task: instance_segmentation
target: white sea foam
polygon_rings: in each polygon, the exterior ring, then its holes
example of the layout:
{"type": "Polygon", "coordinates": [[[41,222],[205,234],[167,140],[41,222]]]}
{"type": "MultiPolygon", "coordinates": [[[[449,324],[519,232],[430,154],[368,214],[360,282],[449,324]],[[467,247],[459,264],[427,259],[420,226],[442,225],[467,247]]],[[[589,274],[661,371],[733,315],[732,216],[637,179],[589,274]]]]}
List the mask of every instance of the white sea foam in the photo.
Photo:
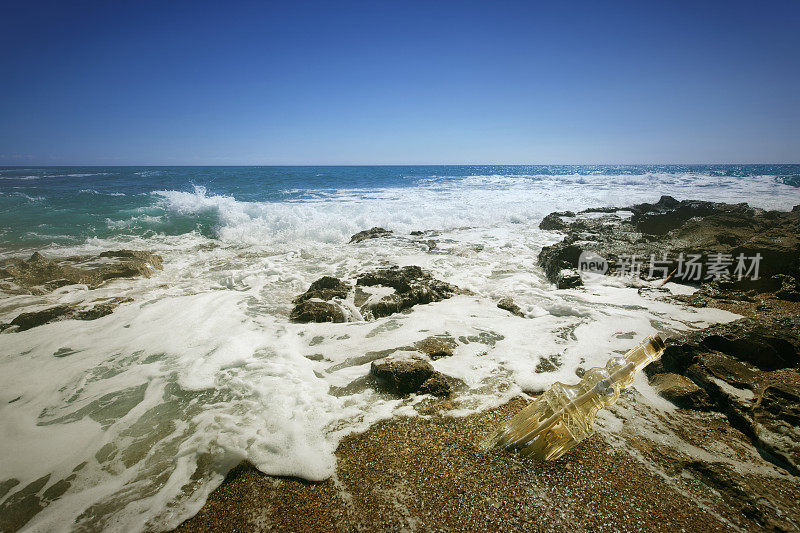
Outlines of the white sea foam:
{"type": "MultiPolygon", "coordinates": [[[[648,298],[635,289],[602,277],[587,278],[586,290],[554,290],[535,263],[541,247],[561,239],[559,235],[537,229],[539,219],[550,211],[658,200],[659,195],[747,202],[758,206],[788,208],[799,202],[797,189],[766,179],[701,177],[576,175],[572,176],[476,176],[439,179],[408,188],[323,190],[313,200],[288,203],[240,201],[199,188],[153,193],[157,205],[132,213],[130,221],[108,221],[109,227],[122,230],[135,224],[156,227],[202,219],[213,225],[213,237],[198,232],[92,239],[73,247],[49,247],[45,255],[92,254],[110,248],[154,249],[165,256],[164,270],[150,279],[118,280],[90,292],[85,286],[65,287],[48,296],[16,295],[0,305],[0,321],[7,322],[20,310],[105,296],[128,296],[134,299],[110,315],[93,321],[61,321],[24,332],[0,335],[0,482],[15,478],[19,483],[0,499],[0,506],[39,479],[38,495],[66,479],[70,487],[27,523],[30,531],[71,530],[89,526],[122,531],[173,527],[197,509],[230,467],[245,458],[267,473],[321,479],[335,472],[334,448],[343,436],[396,413],[414,413],[415,398],[399,399],[360,385],[374,352],[408,345],[433,334],[449,334],[459,341],[454,356],[434,361],[435,368],[466,383],[452,413],[459,416],[498,404],[519,393],[542,390],[556,380],[576,382],[576,370],[602,364],[611,352],[622,351],[653,331],[669,333],[731,320],[737,315],[713,309],[690,309],[648,298]],[[443,279],[475,292],[374,321],[339,324],[292,324],[287,319],[293,297],[325,274],[351,279],[360,271],[388,264],[421,265],[443,279]],[[351,233],[374,226],[383,226],[407,237],[344,245],[351,233]],[[512,295],[528,318],[519,318],[495,307],[497,299],[512,295]],[[407,232],[430,229],[437,233],[414,241],[407,232]],[[538,363],[549,360],[556,370],[536,373],[538,363]],[[723,180],[726,190],[702,185],[723,180]],[[438,247],[430,252],[424,240],[435,239],[438,247]]],[[[674,293],[688,290],[669,283],[674,293]]]]}

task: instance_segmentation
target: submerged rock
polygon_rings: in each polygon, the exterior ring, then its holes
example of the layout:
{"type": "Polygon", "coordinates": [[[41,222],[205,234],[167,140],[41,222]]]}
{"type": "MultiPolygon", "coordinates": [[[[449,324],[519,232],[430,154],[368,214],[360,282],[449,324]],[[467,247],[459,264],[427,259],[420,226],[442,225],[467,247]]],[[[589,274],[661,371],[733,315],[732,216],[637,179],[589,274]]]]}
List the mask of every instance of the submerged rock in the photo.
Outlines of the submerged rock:
{"type": "Polygon", "coordinates": [[[162,270],[162,260],[160,256],[146,251],[118,250],[102,252],[98,257],[84,256],[64,258],[53,260],[48,259],[39,252],[35,252],[28,260],[13,258],[3,261],[0,265],[0,279],[20,288],[21,292],[36,294],[45,294],[65,285],[84,284],[94,289],[109,280],[121,278],[150,277],[154,270],[162,270]]]}
{"type": "Polygon", "coordinates": [[[449,357],[453,355],[457,343],[455,339],[449,336],[431,336],[415,343],[414,347],[434,360],[445,357],[449,357]]]}
{"type": "Polygon", "coordinates": [[[57,321],[69,319],[84,320],[94,320],[110,314],[122,303],[134,301],[130,298],[117,297],[100,301],[89,307],[73,305],[57,305],[43,310],[21,313],[10,322],[9,326],[16,326],[16,331],[24,331],[38,326],[57,321]]]}
{"type": "Polygon", "coordinates": [[[359,232],[353,235],[348,243],[356,243],[361,242],[365,240],[389,236],[393,234],[393,232],[380,227],[373,227],[373,228],[359,232]]]}

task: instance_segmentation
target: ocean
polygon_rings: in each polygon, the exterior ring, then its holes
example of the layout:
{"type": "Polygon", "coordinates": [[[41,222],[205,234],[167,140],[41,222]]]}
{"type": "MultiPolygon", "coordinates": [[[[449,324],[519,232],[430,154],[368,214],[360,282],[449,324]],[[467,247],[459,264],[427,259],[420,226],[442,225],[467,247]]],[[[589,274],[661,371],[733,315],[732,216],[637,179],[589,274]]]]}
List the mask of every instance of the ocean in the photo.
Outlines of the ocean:
{"type": "MultiPolygon", "coordinates": [[[[602,364],[608,356],[657,331],[668,334],[733,320],[738,316],[718,309],[688,308],[651,297],[634,285],[599,275],[580,290],[554,290],[535,261],[541,248],[562,238],[537,226],[549,212],[657,201],[661,195],[748,204],[759,208],[787,210],[800,203],[800,165],[665,165],[653,166],[156,167],[0,167],[0,259],[40,252],[52,259],[124,248],[154,251],[164,258],[164,269],[150,278],[113,280],[96,289],[74,284],[44,295],[6,294],[0,300],[0,322],[8,322],[20,312],[107,296],[132,298],[110,315],[91,321],[64,320],[24,331],[0,334],[0,514],[25,516],[28,531],[95,530],[141,531],[171,528],[195,512],[234,465],[247,459],[265,473],[319,480],[335,474],[335,446],[345,436],[393,415],[419,416],[425,397],[396,398],[362,383],[373,353],[412,344],[430,335],[447,334],[459,340],[454,356],[433,361],[434,368],[465,383],[449,414],[459,417],[501,404],[524,391],[541,391],[554,381],[576,382],[576,370],[602,364]],[[472,292],[376,320],[356,320],[340,324],[299,324],[288,321],[293,298],[324,274],[351,280],[360,272],[387,265],[421,265],[438,278],[472,292]],[[347,244],[351,235],[377,225],[393,231],[396,237],[347,244]],[[498,299],[511,295],[527,316],[521,319],[495,307],[498,299]],[[428,231],[423,239],[410,236],[411,231],[428,231]],[[537,372],[541,361],[555,362],[537,372]]],[[[666,409],[641,375],[634,384],[644,397],[666,409]]],[[[669,283],[672,293],[691,292],[691,288],[669,283]]]]}

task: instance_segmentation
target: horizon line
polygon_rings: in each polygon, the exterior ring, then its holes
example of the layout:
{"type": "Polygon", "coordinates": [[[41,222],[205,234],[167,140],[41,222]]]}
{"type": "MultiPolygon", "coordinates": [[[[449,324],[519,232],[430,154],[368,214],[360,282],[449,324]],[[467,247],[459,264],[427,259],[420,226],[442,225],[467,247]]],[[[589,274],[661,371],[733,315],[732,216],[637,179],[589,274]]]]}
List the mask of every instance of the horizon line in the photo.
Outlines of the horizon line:
{"type": "Polygon", "coordinates": [[[701,162],[657,163],[390,163],[386,164],[380,163],[323,163],[315,164],[309,163],[293,164],[289,163],[283,164],[78,164],[74,163],[66,164],[4,164],[0,163],[0,166],[7,168],[24,168],[31,167],[50,168],[81,167],[85,168],[94,167],[197,167],[263,167],[267,168],[290,167],[408,167],[421,166],[436,167],[459,166],[570,166],[689,166],[735,165],[744,166],[769,165],[778,166],[800,165],[800,162],[701,162]]]}

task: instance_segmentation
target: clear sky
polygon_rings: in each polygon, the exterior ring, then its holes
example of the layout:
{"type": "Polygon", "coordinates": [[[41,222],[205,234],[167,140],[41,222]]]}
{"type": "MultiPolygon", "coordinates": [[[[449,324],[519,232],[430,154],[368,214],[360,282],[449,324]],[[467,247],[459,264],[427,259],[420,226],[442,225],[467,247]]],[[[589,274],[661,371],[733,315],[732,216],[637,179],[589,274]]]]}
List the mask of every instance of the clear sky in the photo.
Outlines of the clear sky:
{"type": "Polygon", "coordinates": [[[438,2],[382,1],[359,2],[105,1],[4,2],[0,10],[0,165],[50,164],[212,164],[662,163],[723,162],[800,163],[800,1],[701,1],[438,2]]]}

